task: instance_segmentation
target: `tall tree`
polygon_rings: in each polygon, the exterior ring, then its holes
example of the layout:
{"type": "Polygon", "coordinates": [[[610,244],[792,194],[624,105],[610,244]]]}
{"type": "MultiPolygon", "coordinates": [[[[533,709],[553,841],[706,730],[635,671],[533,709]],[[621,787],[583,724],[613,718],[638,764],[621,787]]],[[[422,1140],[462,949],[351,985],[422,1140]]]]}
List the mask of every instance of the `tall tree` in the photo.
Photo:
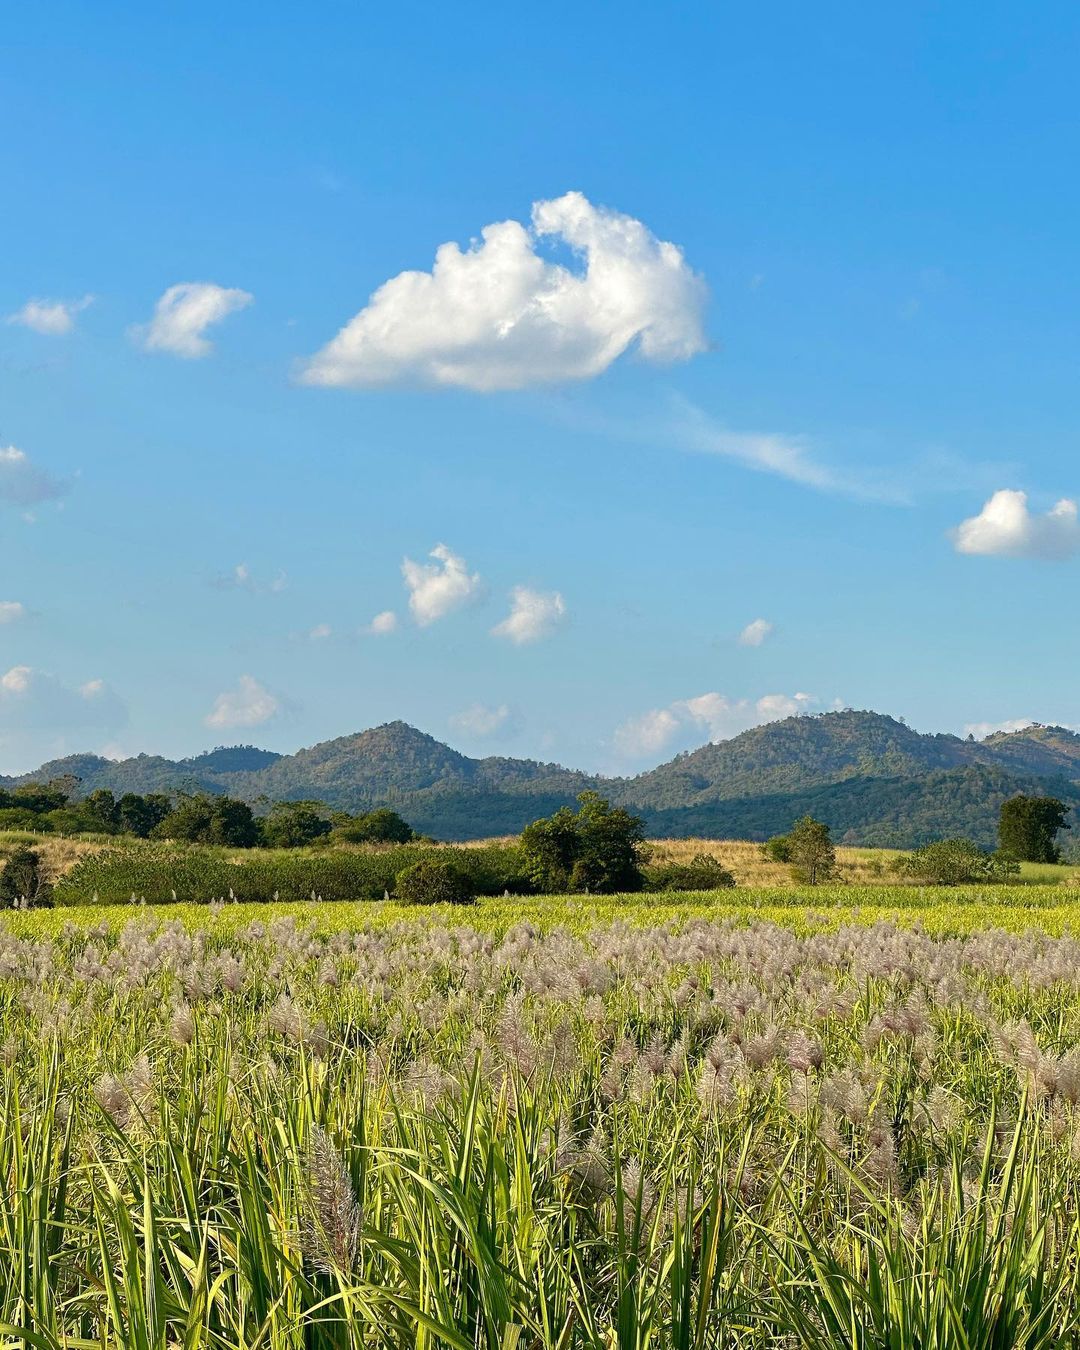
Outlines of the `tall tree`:
{"type": "Polygon", "coordinates": [[[816,885],[828,880],[836,873],[836,857],[829,826],[807,815],[796,821],[787,836],[789,860],[797,880],[809,885],[816,885]]]}
{"type": "Polygon", "coordinates": [[[1000,850],[1015,860],[1042,863],[1054,863],[1060,860],[1060,851],[1056,843],[1056,836],[1061,829],[1068,828],[1066,820],[1070,807],[1056,798],[1028,796],[1020,794],[1005,800],[1000,808],[998,832],[1000,850]]]}
{"type": "Polygon", "coordinates": [[[564,807],[548,818],[535,821],[522,832],[521,841],[527,874],[538,890],[552,892],[564,890],[603,893],[641,890],[645,880],[641,865],[644,849],[643,821],[620,808],[614,808],[595,791],[585,791],[578,796],[579,810],[575,813],[564,807]]]}

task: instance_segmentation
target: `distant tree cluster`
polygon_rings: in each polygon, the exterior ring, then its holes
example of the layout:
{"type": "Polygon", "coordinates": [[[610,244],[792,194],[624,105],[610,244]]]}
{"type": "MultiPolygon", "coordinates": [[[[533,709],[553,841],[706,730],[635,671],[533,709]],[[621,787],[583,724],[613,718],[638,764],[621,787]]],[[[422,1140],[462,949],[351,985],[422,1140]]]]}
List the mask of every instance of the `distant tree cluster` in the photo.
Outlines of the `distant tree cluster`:
{"type": "Polygon", "coordinates": [[[256,847],[293,848],[309,846],[322,840],[344,843],[407,843],[418,838],[410,825],[396,812],[383,807],[357,815],[332,811],[320,802],[308,800],[276,802],[260,817],[247,802],[212,794],[128,793],[118,797],[109,789],[96,789],[80,800],[73,797],[76,784],[65,782],[44,785],[30,784],[0,791],[0,830],[29,830],[49,833],[125,835],[148,839],[167,839],[240,848],[256,847]]]}

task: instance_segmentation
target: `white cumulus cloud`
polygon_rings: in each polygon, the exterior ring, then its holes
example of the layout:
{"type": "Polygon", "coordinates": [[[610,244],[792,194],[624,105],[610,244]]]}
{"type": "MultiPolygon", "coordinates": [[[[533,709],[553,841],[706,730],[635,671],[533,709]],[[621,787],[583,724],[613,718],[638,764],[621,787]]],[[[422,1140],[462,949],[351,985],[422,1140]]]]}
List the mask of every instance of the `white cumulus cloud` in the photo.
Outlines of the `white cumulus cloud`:
{"type": "Polygon", "coordinates": [[[406,271],[387,281],[325,347],[301,367],[300,380],[311,385],[369,387],[404,382],[465,388],[482,392],[597,376],[635,342],[642,357],[655,362],[683,361],[706,349],[702,318],[706,289],[675,244],[658,240],[639,219],[593,205],[580,191],[534,204],[530,226],[511,220],[487,225],[465,251],[452,241],[438,247],[432,272],[406,271]],[[541,251],[547,241],[570,248],[576,263],[571,268],[549,259],[541,251]]]}
{"type": "Polygon", "coordinates": [[[1076,500],[1061,499],[1045,514],[1035,514],[1030,511],[1026,492],[1004,489],[994,493],[984,505],[979,514],[962,522],[952,534],[956,551],[965,554],[1031,558],[1049,560],[1062,560],[1080,551],[1080,522],[1076,500]]]}
{"type": "Polygon", "coordinates": [[[491,629],[493,635],[506,638],[518,645],[525,645],[551,636],[564,621],[566,614],[566,605],[560,592],[542,592],[523,586],[515,586],[511,592],[511,610],[508,616],[491,629]]]}
{"type": "Polygon", "coordinates": [[[205,726],[222,729],[257,726],[268,722],[282,711],[281,701],[250,675],[241,675],[235,687],[218,695],[211,711],[204,720],[205,726]]]}
{"type": "Polygon", "coordinates": [[[206,282],[189,282],[170,286],[158,300],[149,324],[132,329],[132,334],[147,350],[167,352],[188,359],[206,357],[213,349],[212,344],[204,335],[207,328],[219,323],[233,313],[251,304],[254,298],[249,292],[206,282]]]}
{"type": "Polygon", "coordinates": [[[476,599],[481,591],[480,575],[469,573],[464,559],[453,553],[445,544],[438,544],[429,555],[435,561],[431,563],[419,563],[405,557],[401,569],[409,597],[409,608],[417,625],[426,626],[476,599]]]}
{"type": "Polygon", "coordinates": [[[740,645],[748,647],[759,647],[769,638],[773,631],[775,625],[763,618],[757,618],[746,625],[741,632],[738,640],[740,645]]]}
{"type": "Polygon", "coordinates": [[[398,626],[398,616],[393,610],[385,610],[375,615],[365,629],[365,633],[372,636],[385,636],[395,632],[398,626]]]}
{"type": "Polygon", "coordinates": [[[15,505],[28,507],[64,496],[67,491],[68,484],[35,465],[25,451],[13,446],[0,449],[0,499],[15,505]]]}
{"type": "Polygon", "coordinates": [[[488,739],[507,734],[516,728],[516,717],[508,705],[489,706],[482,703],[475,703],[453,716],[450,720],[452,725],[456,730],[473,739],[488,739]]]}
{"type": "Polygon", "coordinates": [[[16,622],[24,618],[26,614],[25,606],[21,602],[13,601],[0,601],[0,626],[16,622]]]}
{"type": "Polygon", "coordinates": [[[36,298],[29,300],[18,310],[7,317],[7,323],[26,327],[42,335],[63,336],[71,332],[74,327],[76,316],[92,304],[93,296],[87,295],[77,300],[56,300],[36,298]]]}
{"type": "Polygon", "coordinates": [[[616,729],[614,739],[616,749],[624,758],[633,759],[663,752],[678,740],[684,742],[705,736],[711,742],[727,739],[753,726],[809,712],[819,705],[819,700],[808,693],[782,694],[767,694],[755,699],[734,699],[714,691],[675,702],[663,708],[653,709],[627,720],[616,729]]]}

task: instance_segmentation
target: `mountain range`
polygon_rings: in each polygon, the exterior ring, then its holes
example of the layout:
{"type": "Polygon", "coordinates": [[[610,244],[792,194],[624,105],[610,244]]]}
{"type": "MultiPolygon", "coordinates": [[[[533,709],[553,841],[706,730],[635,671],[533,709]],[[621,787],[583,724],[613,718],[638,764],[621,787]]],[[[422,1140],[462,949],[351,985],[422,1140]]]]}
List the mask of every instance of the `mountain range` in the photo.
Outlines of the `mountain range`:
{"type": "Polygon", "coordinates": [[[320,743],[287,756],[247,746],[220,748],[179,762],[145,754],[117,762],[85,753],[51,761],[29,774],[0,780],[5,786],[74,777],[79,795],[105,786],[115,792],[196,791],[227,793],[254,803],[310,797],[351,812],[386,805],[398,810],[419,831],[443,839],[466,839],[516,832],[533,819],[574,801],[578,793],[591,787],[642,816],[652,837],[703,836],[760,839],[784,830],[807,810],[830,824],[837,839],[852,844],[909,847],[937,838],[962,834],[992,846],[1000,802],[1017,791],[1049,793],[1080,807],[1080,736],[1064,727],[1034,725],[1019,731],[994,733],[982,740],[916,732],[897,719],[873,712],[848,710],[779,720],[704,746],[631,778],[599,777],[553,764],[505,757],[470,758],[401,721],[320,743]]]}

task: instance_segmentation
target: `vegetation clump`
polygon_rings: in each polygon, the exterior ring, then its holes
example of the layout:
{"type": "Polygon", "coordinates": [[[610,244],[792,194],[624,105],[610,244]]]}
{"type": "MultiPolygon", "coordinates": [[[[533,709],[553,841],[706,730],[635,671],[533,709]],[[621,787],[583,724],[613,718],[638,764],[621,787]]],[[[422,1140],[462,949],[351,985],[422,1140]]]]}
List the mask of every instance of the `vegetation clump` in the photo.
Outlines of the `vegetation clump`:
{"type": "Polygon", "coordinates": [[[1019,864],[1000,853],[994,854],[982,849],[971,840],[959,838],[933,842],[896,861],[895,870],[899,875],[928,884],[950,886],[964,884],[1002,882],[1019,872],[1019,864]]]}
{"type": "Polygon", "coordinates": [[[395,882],[395,896],[404,904],[471,904],[476,898],[475,888],[469,876],[455,861],[445,857],[429,856],[408,865],[397,876],[395,882]]]}
{"type": "Polygon", "coordinates": [[[1001,804],[999,819],[999,848],[1002,853],[1016,860],[1038,863],[1057,863],[1062,853],[1056,842],[1058,831],[1068,828],[1067,817],[1071,808],[1057,798],[1032,796],[1017,794],[1001,804]]]}
{"type": "Polygon", "coordinates": [[[783,860],[790,863],[794,878],[802,884],[813,886],[829,881],[836,875],[836,854],[829,826],[809,815],[805,815],[795,823],[785,838],[782,848],[786,855],[783,860]]]}
{"type": "Polygon", "coordinates": [[[717,859],[709,854],[698,853],[688,862],[669,861],[648,865],[645,869],[647,890],[654,892],[684,892],[707,891],[733,888],[736,883],[734,875],[717,859]]]}
{"type": "Polygon", "coordinates": [[[572,892],[610,893],[639,891],[646,881],[642,865],[646,853],[643,821],[621,808],[616,808],[594,791],[580,793],[578,812],[563,808],[550,817],[532,822],[522,833],[520,842],[527,876],[536,890],[549,893],[572,892]]]}
{"type": "Polygon", "coordinates": [[[9,855],[0,872],[0,908],[11,908],[19,905],[36,906],[51,903],[51,888],[44,873],[39,854],[36,850],[26,847],[18,847],[9,855]]]}

